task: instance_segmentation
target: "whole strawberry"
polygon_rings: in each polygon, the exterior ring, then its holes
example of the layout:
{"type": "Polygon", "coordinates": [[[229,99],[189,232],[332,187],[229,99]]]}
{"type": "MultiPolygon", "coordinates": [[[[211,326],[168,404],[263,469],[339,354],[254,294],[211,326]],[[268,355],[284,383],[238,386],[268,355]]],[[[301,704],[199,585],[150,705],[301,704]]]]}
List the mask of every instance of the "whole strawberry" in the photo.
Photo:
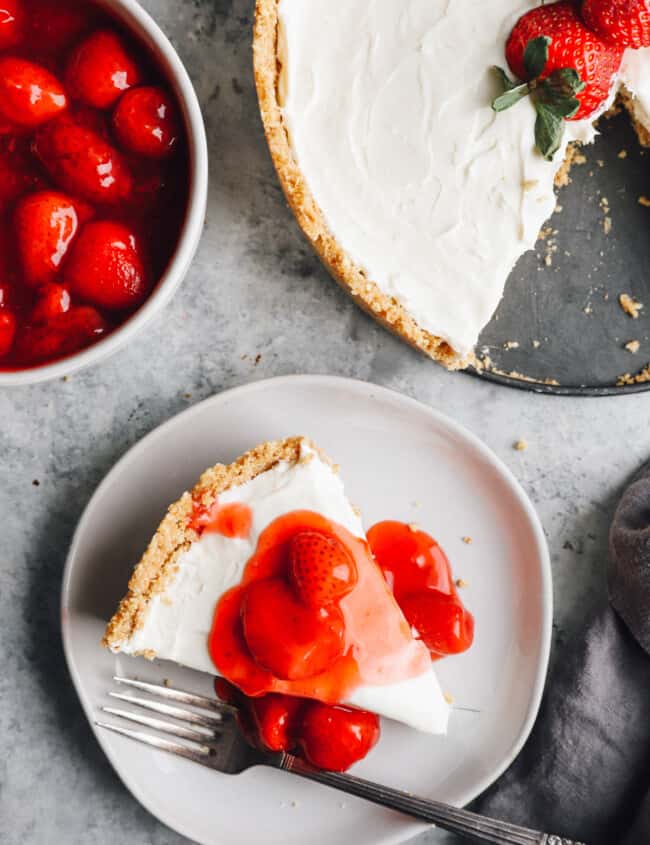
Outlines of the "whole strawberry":
{"type": "Polygon", "coordinates": [[[509,36],[506,47],[506,57],[509,67],[517,77],[525,82],[519,85],[510,81],[504,71],[499,69],[505,92],[494,100],[493,109],[501,111],[513,105],[525,96],[531,96],[537,112],[535,131],[536,146],[547,159],[551,159],[561,144],[565,120],[585,119],[597,112],[607,101],[623,55],[623,48],[605,40],[587,28],[570,0],[561,1],[535,8],[520,18],[509,36]]]}
{"type": "Polygon", "coordinates": [[[514,27],[506,46],[506,59],[512,71],[521,79],[530,80],[531,76],[524,62],[525,49],[531,40],[542,35],[549,38],[548,57],[542,71],[532,75],[542,80],[549,77],[554,71],[567,68],[575,69],[585,87],[576,95],[581,107],[570,119],[582,119],[588,117],[601,107],[610,94],[614,77],[620,68],[622,49],[607,42],[586,27],[579,15],[573,2],[563,1],[535,8],[521,18],[514,27]]]}
{"type": "Polygon", "coordinates": [[[53,282],[77,233],[79,226],[79,220],[74,201],[66,195],[52,191],[42,191],[29,194],[18,203],[14,213],[14,225],[17,249],[21,262],[25,284],[31,287],[37,287],[53,282]]]}
{"type": "Polygon", "coordinates": [[[581,13],[584,21],[588,27],[604,39],[623,48],[629,47],[637,49],[650,46],[650,0],[583,0],[581,13]]]}
{"type": "Polygon", "coordinates": [[[352,556],[336,536],[313,531],[304,531],[295,535],[291,543],[290,554],[290,575],[292,583],[300,599],[309,606],[321,607],[338,601],[350,592],[357,583],[358,577],[356,564],[352,556]]]}

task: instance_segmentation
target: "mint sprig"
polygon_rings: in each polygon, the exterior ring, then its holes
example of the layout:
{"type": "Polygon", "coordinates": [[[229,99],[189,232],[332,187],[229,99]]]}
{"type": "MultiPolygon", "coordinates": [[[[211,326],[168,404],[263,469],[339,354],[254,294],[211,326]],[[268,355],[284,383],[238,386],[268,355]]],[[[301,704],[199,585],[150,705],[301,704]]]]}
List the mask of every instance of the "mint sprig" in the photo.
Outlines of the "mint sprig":
{"type": "Polygon", "coordinates": [[[540,36],[529,41],[524,51],[523,62],[529,81],[519,84],[511,80],[502,68],[495,67],[504,91],[492,101],[492,108],[497,112],[504,111],[525,97],[530,96],[534,104],[537,115],[535,125],[535,139],[536,147],[547,160],[551,160],[561,145],[564,132],[564,121],[574,116],[581,107],[576,95],[584,91],[585,85],[575,69],[571,68],[556,69],[544,79],[540,78],[549,60],[549,47],[552,41],[548,36],[540,36]]]}

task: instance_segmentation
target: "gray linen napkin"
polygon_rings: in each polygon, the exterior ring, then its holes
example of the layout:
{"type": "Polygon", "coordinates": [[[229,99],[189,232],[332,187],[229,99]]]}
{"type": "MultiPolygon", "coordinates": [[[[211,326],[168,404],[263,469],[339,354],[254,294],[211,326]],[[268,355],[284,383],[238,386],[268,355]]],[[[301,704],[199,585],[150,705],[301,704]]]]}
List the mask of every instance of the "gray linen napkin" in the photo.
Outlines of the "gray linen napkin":
{"type": "Polygon", "coordinates": [[[624,493],[615,514],[610,533],[609,597],[612,605],[606,604],[593,616],[582,639],[564,647],[562,657],[550,675],[537,723],[524,750],[503,777],[474,803],[473,809],[489,815],[569,837],[594,845],[650,845],[650,464],[645,465],[624,493]]]}

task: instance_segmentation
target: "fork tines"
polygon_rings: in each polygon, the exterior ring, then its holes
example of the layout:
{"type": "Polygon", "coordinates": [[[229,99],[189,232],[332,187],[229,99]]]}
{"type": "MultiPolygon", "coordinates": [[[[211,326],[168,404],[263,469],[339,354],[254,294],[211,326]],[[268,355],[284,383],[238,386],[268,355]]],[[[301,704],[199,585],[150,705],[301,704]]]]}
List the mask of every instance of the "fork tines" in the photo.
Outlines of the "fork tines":
{"type": "Polygon", "coordinates": [[[119,718],[194,743],[190,746],[167,740],[150,733],[124,727],[103,721],[96,720],[97,725],[119,734],[169,752],[209,765],[209,760],[214,751],[214,746],[223,731],[225,719],[236,712],[236,708],[221,701],[165,686],[117,676],[113,679],[120,684],[166,700],[161,701],[127,692],[109,692],[109,697],[168,718],[163,719],[120,707],[105,706],[101,708],[103,712],[119,718]],[[170,701],[190,706],[180,707],[170,701]]]}

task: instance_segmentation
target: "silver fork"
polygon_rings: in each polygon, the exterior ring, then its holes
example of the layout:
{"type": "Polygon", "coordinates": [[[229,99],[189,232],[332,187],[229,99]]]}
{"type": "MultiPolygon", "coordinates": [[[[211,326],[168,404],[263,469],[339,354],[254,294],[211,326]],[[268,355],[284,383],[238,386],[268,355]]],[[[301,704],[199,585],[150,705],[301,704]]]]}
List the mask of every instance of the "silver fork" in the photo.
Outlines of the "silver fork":
{"type": "Polygon", "coordinates": [[[426,799],[350,775],[315,769],[300,759],[286,753],[265,753],[251,747],[243,737],[234,719],[236,708],[221,701],[166,686],[115,676],[114,681],[128,689],[146,693],[156,698],[143,697],[135,692],[109,692],[109,696],[124,703],[158,714],[153,716],[122,707],[101,707],[103,712],[191,743],[189,744],[171,741],[150,733],[102,721],[94,722],[99,726],[148,745],[188,759],[225,774],[236,774],[256,765],[264,765],[283,770],[428,822],[450,832],[493,845],[582,845],[577,842],[554,835],[491,819],[469,811],[426,799]]]}

